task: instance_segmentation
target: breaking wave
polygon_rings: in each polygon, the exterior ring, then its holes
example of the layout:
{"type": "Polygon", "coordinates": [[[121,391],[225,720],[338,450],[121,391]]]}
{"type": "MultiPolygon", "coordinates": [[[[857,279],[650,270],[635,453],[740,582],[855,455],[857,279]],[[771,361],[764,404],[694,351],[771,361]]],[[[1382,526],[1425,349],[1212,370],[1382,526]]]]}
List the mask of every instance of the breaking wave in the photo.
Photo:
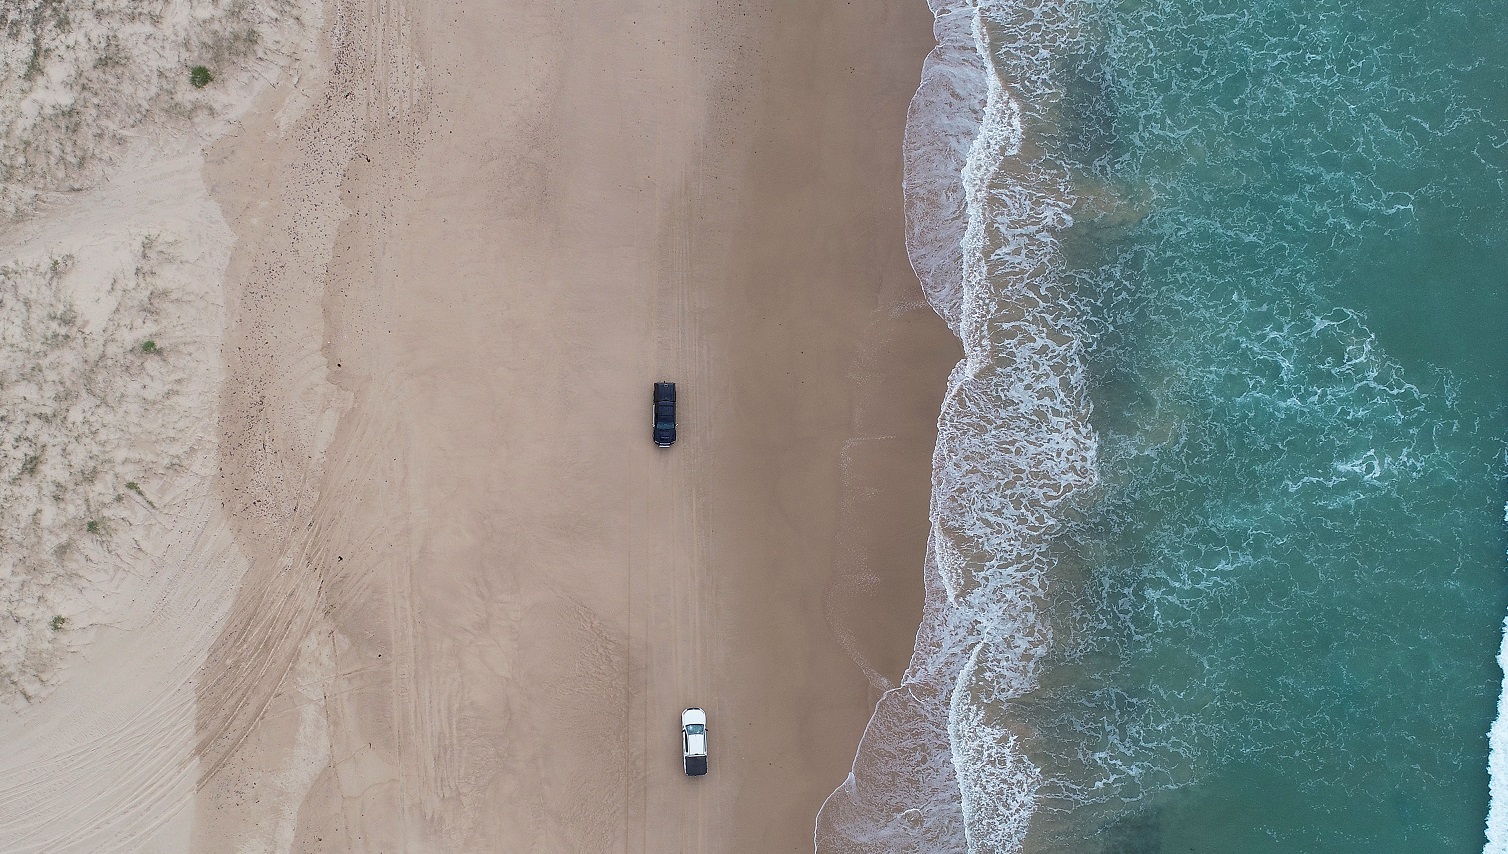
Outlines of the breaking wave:
{"type": "Polygon", "coordinates": [[[820,810],[817,833],[818,850],[852,852],[1017,851],[1035,807],[1042,772],[1028,759],[1023,742],[1030,734],[1006,713],[1009,703],[1035,689],[1052,630],[1045,614],[1054,540],[1079,494],[1095,484],[1095,452],[1080,331],[1064,275],[1060,236],[1072,223],[1073,191],[1068,173],[1029,141],[1030,128],[1050,126],[1059,94],[1051,57],[1070,49],[1075,30],[1073,1],[968,3],[933,0],[937,48],[928,56],[908,117],[905,147],[908,252],[927,299],[962,341],[965,356],[948,379],[933,462],[933,498],[924,615],[912,661],[900,686],[884,694],[865,734],[853,772],[820,810]]]}
{"type": "MultiPolygon", "coordinates": [[[[1199,0],[1126,5],[1083,0],[931,0],[936,39],[907,118],[905,187],[908,254],[928,300],[964,345],[938,419],[923,618],[907,673],[877,704],[849,776],[818,812],[816,850],[833,854],[1160,850],[1170,835],[1203,850],[1404,850],[1421,839],[1477,839],[1488,797],[1480,738],[1500,676],[1486,650],[1502,631],[1503,360],[1508,338],[1474,320],[1502,297],[1505,124],[1491,108],[1508,67],[1487,44],[1461,40],[1449,15],[1416,26],[1417,0],[1388,0],[1362,16],[1341,0],[1267,1],[1235,10],[1199,0]],[[1207,819],[1236,803],[1245,812],[1219,828],[1207,819]],[[1386,767],[1386,783],[1359,773],[1386,767]]],[[[1488,851],[1508,845],[1505,797],[1492,800],[1488,851]]],[[[1507,723],[1493,732],[1494,792],[1502,788],[1507,723]]]]}

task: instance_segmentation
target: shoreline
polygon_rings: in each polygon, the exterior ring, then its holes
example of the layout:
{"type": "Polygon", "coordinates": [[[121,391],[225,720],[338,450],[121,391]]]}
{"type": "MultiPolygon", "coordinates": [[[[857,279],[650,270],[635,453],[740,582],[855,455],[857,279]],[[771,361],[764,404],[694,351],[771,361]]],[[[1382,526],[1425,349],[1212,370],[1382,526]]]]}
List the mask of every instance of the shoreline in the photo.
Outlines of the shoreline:
{"type": "MultiPolygon", "coordinates": [[[[1505,637],[1495,573],[1503,552],[1492,445],[1503,413],[1469,392],[1501,378],[1491,355],[1416,330],[1419,256],[1467,284],[1493,281],[1488,141],[1488,51],[1455,38],[1449,16],[1399,35],[1305,8],[1293,33],[1187,15],[1083,29],[1076,6],[938,3],[876,8],[834,0],[677,0],[661,5],[325,0],[137,10],[90,0],[12,20],[0,116],[5,158],[0,385],[7,411],[0,650],[0,836],[7,851],[820,851],[1161,844],[1210,850],[1306,838],[1447,839],[1504,848],[1503,766],[1505,637]],[[1352,160],[1333,141],[1414,124],[1416,103],[1433,104],[1431,158],[1352,160]],[[1280,224],[1334,218],[1301,169],[1271,169],[1268,140],[1349,196],[1346,241],[1280,224]],[[1227,69],[1257,69],[1293,110],[1229,116],[1227,69]],[[710,711],[712,774],[687,780],[677,755],[679,710],[710,711]],[[681,440],[667,451],[650,446],[647,385],[679,383],[681,440]],[[1437,785],[1369,787],[1353,758],[1410,766],[1437,785]],[[1365,68],[1342,61],[1353,23],[1392,46],[1365,68]],[[1125,153],[1125,182],[1072,184],[1125,153]],[[1233,207],[1212,164],[1252,178],[1233,207]],[[1385,727],[1331,715],[1336,692],[1385,727]],[[1329,75],[1289,77],[1288,54],[1326,65],[1329,75]],[[1225,135],[1188,149],[1178,127],[1215,127],[1225,135]],[[1242,724],[1273,706],[1294,713],[1255,730],[1242,724]],[[1370,257],[1365,277],[1333,261],[1370,257]],[[1314,525],[1344,505],[1347,525],[1314,525]]],[[[1467,286],[1437,292],[1426,326],[1473,329],[1495,292],[1467,286]]]]}
{"type": "Polygon", "coordinates": [[[898,682],[911,655],[922,604],[933,443],[948,372],[960,356],[957,340],[926,303],[906,256],[901,184],[902,138],[907,109],[933,38],[926,4],[887,15],[845,6],[812,11],[788,26],[810,34],[819,51],[794,41],[767,59],[766,100],[749,124],[774,129],[749,141],[749,187],[770,188],[746,196],[744,219],[734,230],[744,255],[730,284],[730,315],[753,321],[732,331],[733,382],[739,396],[721,425],[734,452],[718,462],[708,482],[744,485],[723,495],[712,554],[731,591],[734,642],[724,660],[730,701],[756,727],[738,747],[738,759],[751,768],[732,823],[735,850],[795,850],[812,845],[817,811],[847,775],[880,692],[898,682]],[[769,621],[770,613],[800,612],[794,622],[769,621]],[[833,92],[829,102],[808,93],[833,92]]]}

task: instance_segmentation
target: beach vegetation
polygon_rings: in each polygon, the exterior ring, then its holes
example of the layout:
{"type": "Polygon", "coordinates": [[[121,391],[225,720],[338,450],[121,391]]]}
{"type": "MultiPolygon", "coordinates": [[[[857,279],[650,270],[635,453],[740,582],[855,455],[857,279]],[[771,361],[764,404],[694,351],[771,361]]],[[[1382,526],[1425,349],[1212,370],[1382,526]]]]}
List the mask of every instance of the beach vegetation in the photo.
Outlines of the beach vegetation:
{"type": "Polygon", "coordinates": [[[94,68],[98,70],[117,69],[125,69],[129,64],[129,55],[121,42],[114,33],[109,33],[105,37],[100,46],[98,55],[94,61],[94,68]]]}
{"type": "MultiPolygon", "coordinates": [[[[85,224],[63,237],[51,255],[0,255],[0,443],[7,451],[0,484],[0,554],[6,555],[0,613],[19,614],[41,602],[72,598],[94,571],[91,563],[143,510],[123,495],[135,494],[150,507],[143,485],[118,480],[130,471],[161,488],[197,473],[206,438],[178,426],[203,408],[196,393],[215,382],[191,369],[206,358],[206,342],[187,332],[200,318],[192,272],[174,246],[183,229],[145,235],[109,224],[85,224]],[[111,257],[109,268],[75,265],[70,245],[91,259],[111,257]],[[141,253],[119,265],[113,259],[137,241],[141,253]],[[168,356],[155,334],[170,336],[174,358],[168,356]]],[[[8,151],[0,160],[0,224],[21,223],[51,197],[97,186],[141,137],[175,139],[204,130],[195,122],[222,114],[230,102],[197,89],[243,79],[236,95],[250,94],[258,74],[269,79],[301,52],[309,33],[295,3],[230,0],[196,3],[194,15],[173,14],[174,5],[113,0],[14,0],[0,5],[0,32],[5,35],[9,109],[0,109],[0,137],[8,151]]],[[[46,639],[13,631],[0,646],[0,705],[45,693],[56,663],[46,639]]],[[[38,628],[53,617],[38,609],[31,618],[38,628]]],[[[190,233],[195,253],[205,244],[190,233]]]]}
{"type": "Polygon", "coordinates": [[[262,38],[260,33],[253,26],[229,28],[216,33],[203,48],[207,54],[207,58],[218,65],[235,65],[245,59],[254,56],[262,38]]]}
{"type": "Polygon", "coordinates": [[[44,48],[39,38],[33,41],[32,51],[27,66],[22,75],[22,81],[30,82],[37,78],[43,69],[44,48]]]}
{"type": "Polygon", "coordinates": [[[153,510],[157,509],[154,503],[146,496],[138,483],[134,481],[126,482],[126,488],[136,494],[153,510]]]}
{"type": "Polygon", "coordinates": [[[50,624],[52,631],[60,631],[65,627],[67,620],[63,615],[54,615],[51,619],[50,624]]]}
{"type": "Polygon", "coordinates": [[[216,114],[224,105],[202,99],[182,117],[175,108],[185,77],[195,90],[246,71],[247,62],[265,54],[275,64],[285,64],[308,31],[293,2],[266,3],[232,0],[196,4],[195,15],[166,15],[172,4],[94,0],[13,0],[0,4],[0,32],[4,37],[9,83],[6,109],[0,109],[0,138],[6,141],[6,154],[0,163],[0,221],[26,218],[50,193],[92,187],[135,135],[130,129],[162,125],[180,130],[199,117],[216,114]]]}

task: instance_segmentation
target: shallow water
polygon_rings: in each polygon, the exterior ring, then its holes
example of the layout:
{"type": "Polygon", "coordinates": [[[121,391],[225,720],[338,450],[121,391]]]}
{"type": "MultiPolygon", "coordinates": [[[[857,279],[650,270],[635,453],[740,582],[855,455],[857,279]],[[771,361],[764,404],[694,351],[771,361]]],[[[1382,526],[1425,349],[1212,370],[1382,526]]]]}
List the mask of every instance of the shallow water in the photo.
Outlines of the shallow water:
{"type": "Polygon", "coordinates": [[[935,3],[940,41],[913,109],[907,143],[911,252],[930,299],[963,340],[967,358],[950,380],[934,467],[932,585],[904,702],[882,703],[850,782],[825,806],[817,837],[821,850],[1352,852],[1479,850],[1489,806],[1488,745],[1502,674],[1495,662],[1505,609],[1504,440],[1508,430],[1508,51],[1508,7],[1413,0],[1226,3],[1201,0],[935,3]]]}

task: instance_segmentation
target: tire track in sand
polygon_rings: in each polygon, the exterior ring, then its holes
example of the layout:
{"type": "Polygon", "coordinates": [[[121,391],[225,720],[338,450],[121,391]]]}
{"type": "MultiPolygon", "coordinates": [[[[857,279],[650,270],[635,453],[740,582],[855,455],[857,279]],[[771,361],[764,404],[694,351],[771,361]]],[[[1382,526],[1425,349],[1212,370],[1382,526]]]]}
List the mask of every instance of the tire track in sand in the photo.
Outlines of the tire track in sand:
{"type": "MultiPolygon", "coordinates": [[[[350,547],[353,531],[366,535],[373,504],[393,510],[392,496],[370,485],[399,479],[391,469],[396,425],[365,417],[345,384],[360,392],[359,377],[341,374],[336,336],[360,337],[376,311],[351,319],[336,272],[352,269],[351,255],[374,257],[391,220],[390,188],[380,185],[404,170],[388,168],[374,181],[363,170],[377,153],[391,164],[413,158],[425,101],[412,21],[400,0],[344,0],[328,8],[329,62],[310,107],[285,135],[277,132],[275,115],[252,116],[240,140],[229,140],[210,160],[217,196],[240,240],[226,283],[230,317],[226,350],[229,376],[221,402],[220,486],[239,542],[253,561],[227,627],[215,644],[198,689],[202,837],[227,843],[253,833],[259,815],[242,809],[241,781],[258,779],[262,748],[240,749],[251,741],[289,737],[268,731],[263,721],[309,635],[368,599],[381,598],[394,567],[389,553],[364,560],[350,547]],[[352,322],[327,327],[330,317],[352,322]]],[[[325,691],[327,716],[348,695],[338,660],[325,691]]],[[[389,658],[393,682],[405,686],[414,670],[395,658],[412,660],[411,643],[392,644],[409,655],[389,658]]],[[[401,730],[424,732],[423,721],[395,713],[389,717],[401,730]]],[[[390,631],[407,632],[411,620],[401,614],[381,619],[390,631]]],[[[420,762],[418,780],[431,787],[437,775],[420,762]]],[[[297,802],[262,806],[261,811],[297,810],[297,802]]],[[[399,739],[398,754],[423,754],[404,747],[414,738],[399,739]]],[[[337,721],[331,721],[332,741],[342,740],[337,721]]],[[[374,673],[365,661],[350,672],[374,673]]]]}

